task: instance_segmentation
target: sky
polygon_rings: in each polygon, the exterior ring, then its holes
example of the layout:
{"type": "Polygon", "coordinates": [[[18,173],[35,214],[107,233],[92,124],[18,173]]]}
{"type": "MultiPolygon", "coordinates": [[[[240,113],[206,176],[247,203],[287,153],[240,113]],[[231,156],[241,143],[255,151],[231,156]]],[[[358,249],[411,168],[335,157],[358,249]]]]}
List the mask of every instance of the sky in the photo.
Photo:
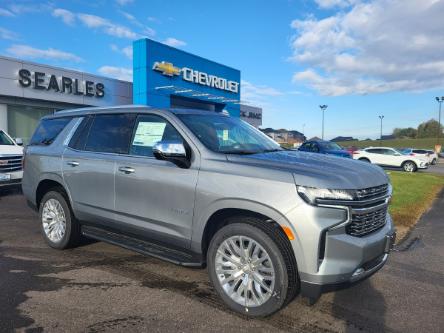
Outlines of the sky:
{"type": "Polygon", "coordinates": [[[218,1],[192,0],[96,0],[48,1],[0,0],[0,54],[11,57],[132,81],[132,41],[147,37],[241,70],[241,99],[249,104],[263,107],[263,127],[285,128],[302,131],[309,137],[321,135],[322,116],[319,105],[326,104],[325,119],[325,138],[330,139],[337,136],[353,136],[361,139],[378,137],[380,133],[379,115],[383,115],[383,134],[390,134],[395,127],[417,127],[421,122],[438,117],[438,105],[434,96],[444,96],[444,0],[228,0],[218,1]]]}

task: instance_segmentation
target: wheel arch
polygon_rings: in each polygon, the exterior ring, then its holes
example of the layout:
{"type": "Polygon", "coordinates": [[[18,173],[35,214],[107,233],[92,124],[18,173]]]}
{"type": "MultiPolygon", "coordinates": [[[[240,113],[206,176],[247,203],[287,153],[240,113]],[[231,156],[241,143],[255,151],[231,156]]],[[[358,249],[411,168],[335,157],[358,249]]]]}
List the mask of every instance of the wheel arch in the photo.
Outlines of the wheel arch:
{"type": "MultiPolygon", "coordinates": [[[[209,244],[212,238],[217,231],[226,224],[226,220],[231,217],[235,217],[239,216],[244,217],[252,217],[257,218],[265,222],[279,226],[280,230],[285,234],[283,227],[286,227],[290,229],[295,237],[295,241],[298,241],[297,236],[293,226],[289,222],[284,215],[272,208],[259,203],[245,200],[222,200],[210,206],[202,216],[198,223],[198,227],[194,228],[193,237],[193,242],[192,246],[195,251],[202,253],[202,257],[205,258],[209,244]]],[[[293,245],[298,246],[299,242],[294,243],[294,241],[289,241],[294,249],[293,245]]]]}
{"type": "Polygon", "coordinates": [[[63,182],[62,178],[56,175],[50,174],[45,174],[40,180],[36,188],[35,193],[35,201],[37,209],[40,205],[40,203],[44,195],[51,189],[57,187],[63,188],[64,191],[69,201],[70,204],[71,202],[70,197],[68,192],[66,188],[63,184],[63,182]]]}

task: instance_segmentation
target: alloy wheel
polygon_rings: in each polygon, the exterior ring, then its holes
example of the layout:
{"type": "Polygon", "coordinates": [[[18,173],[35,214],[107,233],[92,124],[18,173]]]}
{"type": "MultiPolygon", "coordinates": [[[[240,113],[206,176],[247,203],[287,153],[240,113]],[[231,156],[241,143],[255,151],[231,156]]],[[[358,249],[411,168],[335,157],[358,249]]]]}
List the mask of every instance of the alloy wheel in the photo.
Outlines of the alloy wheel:
{"type": "Polygon", "coordinates": [[[51,198],[45,202],[43,207],[42,214],[42,223],[44,231],[49,240],[55,243],[60,242],[63,238],[65,234],[66,228],[66,219],[64,210],[61,204],[58,200],[51,198]]]}
{"type": "Polygon", "coordinates": [[[222,242],[217,251],[215,259],[215,268],[219,283],[226,294],[235,302],[246,307],[253,307],[260,306],[268,301],[271,296],[274,289],[275,279],[275,269],[268,253],[258,242],[249,237],[237,235],[229,238],[222,242]]]}

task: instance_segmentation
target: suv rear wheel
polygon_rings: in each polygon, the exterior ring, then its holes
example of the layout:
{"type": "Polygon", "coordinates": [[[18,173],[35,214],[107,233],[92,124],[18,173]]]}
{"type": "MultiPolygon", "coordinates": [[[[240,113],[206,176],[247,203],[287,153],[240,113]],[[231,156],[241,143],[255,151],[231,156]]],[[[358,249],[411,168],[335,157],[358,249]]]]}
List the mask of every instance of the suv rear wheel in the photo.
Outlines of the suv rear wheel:
{"type": "Polygon", "coordinates": [[[39,214],[41,225],[41,230],[46,242],[50,247],[58,249],[63,249],[76,246],[80,238],[80,225],[72,213],[65,194],[62,190],[51,190],[45,194],[41,201],[39,208],[39,214]]]}
{"type": "Polygon", "coordinates": [[[267,316],[277,311],[293,299],[299,290],[299,282],[296,264],[289,241],[278,227],[258,219],[252,218],[237,218],[229,224],[220,229],[214,236],[210,244],[207,255],[207,260],[210,279],[217,292],[231,309],[249,316],[267,316]]]}

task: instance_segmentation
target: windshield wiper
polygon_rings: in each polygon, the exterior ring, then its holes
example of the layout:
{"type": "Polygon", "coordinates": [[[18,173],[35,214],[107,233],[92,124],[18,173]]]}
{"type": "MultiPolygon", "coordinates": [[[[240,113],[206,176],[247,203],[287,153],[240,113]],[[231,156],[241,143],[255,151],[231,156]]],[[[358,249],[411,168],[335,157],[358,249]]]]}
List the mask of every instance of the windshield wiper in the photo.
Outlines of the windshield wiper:
{"type": "Polygon", "coordinates": [[[262,150],[261,153],[268,153],[273,152],[284,151],[284,149],[274,148],[276,149],[272,149],[262,150]]]}

